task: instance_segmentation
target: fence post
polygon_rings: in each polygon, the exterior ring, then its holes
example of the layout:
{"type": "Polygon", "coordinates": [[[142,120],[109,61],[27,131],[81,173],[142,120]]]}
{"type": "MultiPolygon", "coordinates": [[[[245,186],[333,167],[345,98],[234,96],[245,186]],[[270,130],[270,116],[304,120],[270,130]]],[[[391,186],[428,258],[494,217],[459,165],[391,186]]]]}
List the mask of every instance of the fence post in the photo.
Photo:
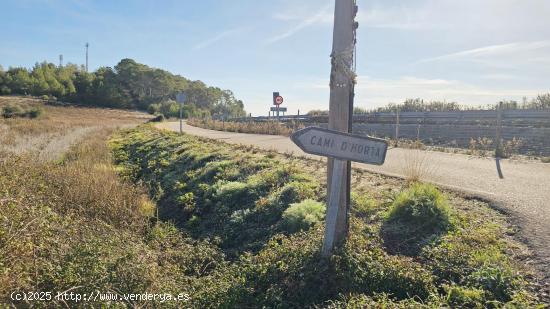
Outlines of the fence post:
{"type": "Polygon", "coordinates": [[[399,107],[396,107],[396,130],[395,134],[396,146],[398,145],[399,135],[399,129],[400,121],[399,116],[400,118],[399,111],[399,107]]]}
{"type": "Polygon", "coordinates": [[[502,114],[503,102],[500,102],[497,107],[496,131],[495,142],[495,157],[500,158],[501,158],[503,154],[502,151],[502,145],[501,141],[502,137],[502,114]]]}

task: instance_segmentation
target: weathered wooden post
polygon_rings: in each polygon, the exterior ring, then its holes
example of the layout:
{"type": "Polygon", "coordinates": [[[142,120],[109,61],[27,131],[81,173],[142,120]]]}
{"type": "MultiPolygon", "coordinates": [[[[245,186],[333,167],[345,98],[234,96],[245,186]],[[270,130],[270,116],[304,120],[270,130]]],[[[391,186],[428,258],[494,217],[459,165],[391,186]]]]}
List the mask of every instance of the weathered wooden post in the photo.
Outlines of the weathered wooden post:
{"type": "Polygon", "coordinates": [[[354,0],[336,0],[333,40],[332,65],[330,81],[330,96],[329,129],[310,127],[294,132],[291,136],[292,141],[301,148],[304,152],[328,157],[327,186],[327,206],[326,223],[322,255],[326,257],[330,256],[334,248],[345,240],[348,230],[348,216],[350,196],[351,161],[380,165],[384,163],[387,150],[387,144],[385,140],[351,134],[355,76],[353,65],[353,60],[355,44],[355,33],[357,25],[354,19],[357,12],[357,7],[354,0]]]}
{"type": "Polygon", "coordinates": [[[396,106],[396,131],[395,136],[396,142],[396,146],[398,145],[399,135],[399,129],[400,121],[399,116],[400,118],[399,110],[399,106],[396,106]]]}
{"type": "MultiPolygon", "coordinates": [[[[336,0],[335,5],[333,37],[333,45],[331,57],[330,94],[328,129],[342,132],[351,133],[351,117],[353,109],[355,74],[353,70],[353,60],[355,45],[355,38],[356,24],[354,20],[357,11],[357,7],[354,0],[336,0]]],[[[323,250],[323,255],[329,256],[333,248],[344,240],[348,231],[348,217],[350,193],[351,169],[351,162],[347,161],[337,162],[329,157],[327,172],[328,199],[327,220],[323,250]],[[334,225],[327,224],[333,221],[334,225]]]]}
{"type": "Polygon", "coordinates": [[[496,131],[495,139],[495,156],[497,171],[498,174],[500,179],[504,178],[501,167],[500,162],[501,157],[503,156],[502,141],[502,136],[501,132],[502,128],[502,118],[503,102],[499,102],[499,104],[497,107],[496,131]]]}

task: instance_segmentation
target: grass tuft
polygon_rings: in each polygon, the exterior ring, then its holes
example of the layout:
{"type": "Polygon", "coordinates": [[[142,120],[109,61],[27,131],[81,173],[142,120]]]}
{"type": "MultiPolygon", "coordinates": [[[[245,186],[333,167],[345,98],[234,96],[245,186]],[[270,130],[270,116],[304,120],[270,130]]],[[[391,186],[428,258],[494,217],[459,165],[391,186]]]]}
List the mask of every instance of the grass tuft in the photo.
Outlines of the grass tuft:
{"type": "Polygon", "coordinates": [[[417,254],[421,248],[423,246],[454,227],[454,223],[451,215],[451,211],[446,197],[436,188],[432,185],[416,183],[406,190],[397,195],[390,208],[383,226],[383,232],[386,244],[389,250],[393,252],[411,255],[417,254]]]}
{"type": "Polygon", "coordinates": [[[323,203],[310,199],[297,203],[290,204],[290,207],[283,212],[282,219],[282,225],[284,230],[290,233],[294,233],[300,231],[307,231],[313,226],[322,223],[325,216],[326,207],[323,203]]]}

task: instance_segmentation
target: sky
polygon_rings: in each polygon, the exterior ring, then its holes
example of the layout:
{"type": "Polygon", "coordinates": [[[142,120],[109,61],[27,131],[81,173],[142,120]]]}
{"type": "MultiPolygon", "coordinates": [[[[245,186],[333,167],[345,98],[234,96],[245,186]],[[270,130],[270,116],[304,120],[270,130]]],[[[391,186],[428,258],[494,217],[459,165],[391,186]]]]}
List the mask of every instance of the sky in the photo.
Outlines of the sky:
{"type": "MultiPolygon", "coordinates": [[[[246,110],[254,115],[266,115],[272,103],[272,91],[278,91],[285,99],[285,104],[291,114],[316,109],[328,109],[334,0],[238,0],[118,1],[95,0],[1,0],[0,5],[0,65],[32,67],[37,60],[58,63],[59,54],[63,54],[65,63],[85,64],[85,43],[89,41],[90,69],[94,70],[101,66],[115,66],[122,58],[131,58],[139,62],[234,92],[236,97],[244,101],[246,110]]],[[[355,106],[369,109],[414,98],[453,101],[466,105],[480,105],[493,104],[504,99],[522,100],[550,90],[550,0],[358,0],[357,75],[355,106]]]]}

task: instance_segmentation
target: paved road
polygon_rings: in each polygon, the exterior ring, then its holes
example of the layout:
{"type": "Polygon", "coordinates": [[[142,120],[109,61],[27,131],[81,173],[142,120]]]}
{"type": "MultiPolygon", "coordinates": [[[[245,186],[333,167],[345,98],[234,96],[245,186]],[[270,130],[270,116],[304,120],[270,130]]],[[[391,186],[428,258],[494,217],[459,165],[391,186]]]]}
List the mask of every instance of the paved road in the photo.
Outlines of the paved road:
{"type": "MultiPolygon", "coordinates": [[[[374,166],[363,164],[354,164],[354,166],[363,169],[393,176],[406,176],[412,165],[424,165],[418,170],[426,170],[428,166],[432,167],[423,178],[426,180],[488,199],[512,216],[521,229],[520,236],[526,240],[533,251],[537,254],[539,267],[550,269],[550,164],[506,160],[500,161],[505,178],[500,180],[497,174],[494,159],[482,158],[459,154],[393,148],[388,151],[386,161],[383,166],[374,166]]],[[[318,158],[317,156],[305,154],[287,137],[279,136],[237,133],[208,130],[190,126],[185,124],[184,132],[190,134],[214,139],[236,144],[253,145],[264,149],[304,156],[318,158]]],[[[179,131],[179,122],[167,122],[158,126],[175,131],[179,131]]],[[[550,281],[550,275],[547,274],[547,281],[550,281]]]]}

